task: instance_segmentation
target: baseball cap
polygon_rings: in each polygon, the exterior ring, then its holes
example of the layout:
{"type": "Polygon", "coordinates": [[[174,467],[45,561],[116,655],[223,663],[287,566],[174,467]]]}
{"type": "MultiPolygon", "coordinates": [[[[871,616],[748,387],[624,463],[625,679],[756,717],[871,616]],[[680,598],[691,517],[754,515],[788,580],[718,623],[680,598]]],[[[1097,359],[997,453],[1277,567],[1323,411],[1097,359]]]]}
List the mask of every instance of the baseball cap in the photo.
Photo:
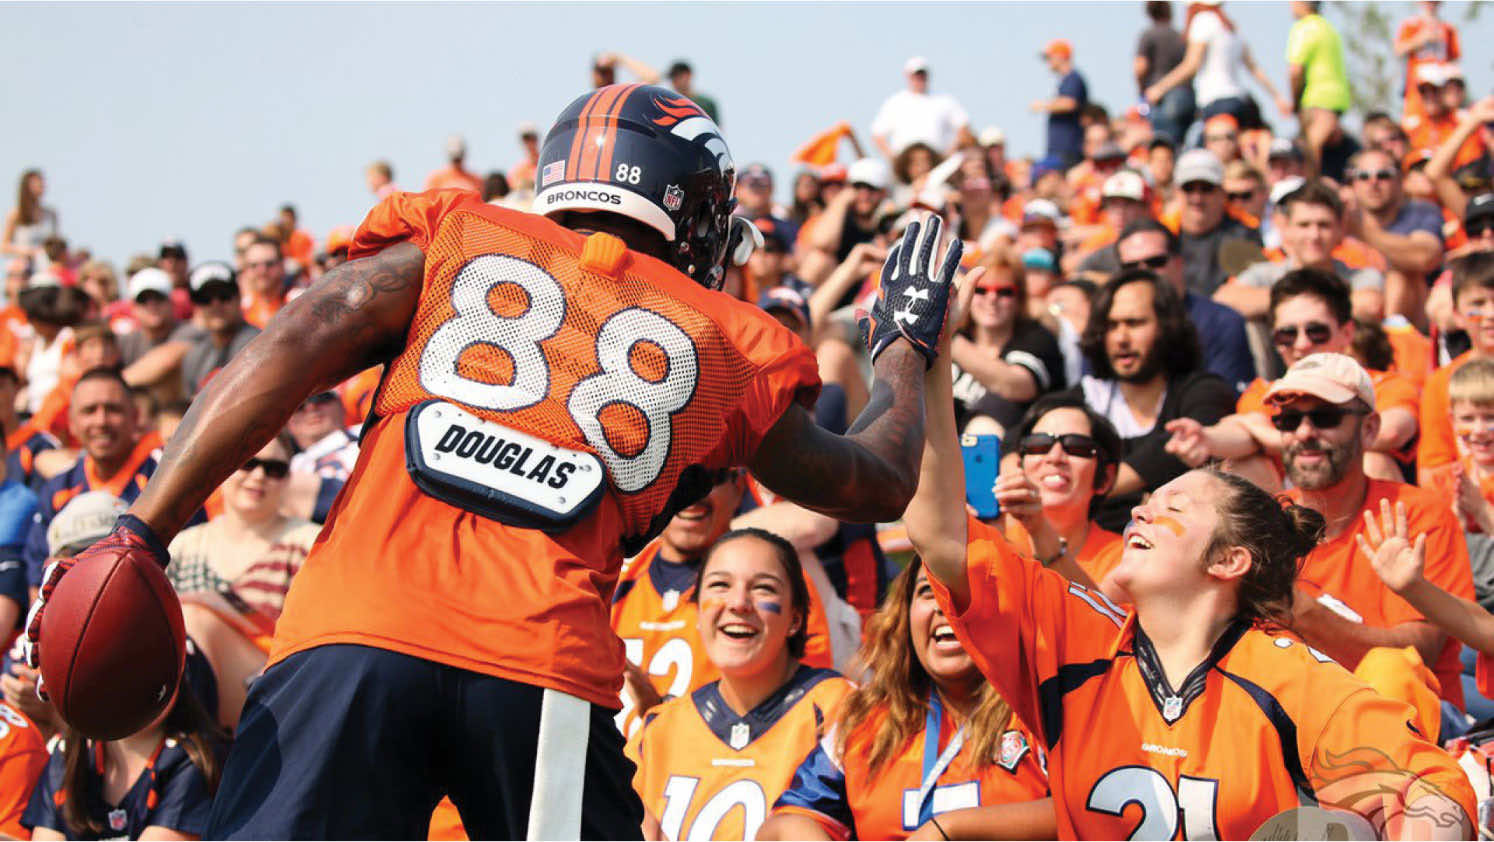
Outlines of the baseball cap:
{"type": "Polygon", "coordinates": [[[1184,153],[1179,159],[1175,168],[1174,182],[1181,186],[1194,182],[1203,182],[1222,187],[1223,179],[1223,166],[1216,154],[1206,149],[1193,149],[1184,153]]]}
{"type": "Polygon", "coordinates": [[[127,510],[126,504],[120,499],[107,491],[89,491],[74,497],[53,518],[46,531],[48,550],[51,555],[73,555],[108,535],[113,529],[117,518],[127,510]]]}
{"type": "Polygon", "coordinates": [[[1300,161],[1306,159],[1303,152],[1293,139],[1285,137],[1278,137],[1273,139],[1269,147],[1268,160],[1273,160],[1283,158],[1288,158],[1300,161]]]}
{"type": "Polygon", "coordinates": [[[1062,172],[1064,167],[1061,159],[1056,156],[1047,156],[1033,163],[1031,170],[1030,177],[1032,182],[1035,182],[1045,175],[1051,172],[1062,172]]]}
{"type": "Polygon", "coordinates": [[[1277,404],[1299,396],[1311,396],[1332,404],[1343,404],[1357,398],[1371,408],[1375,406],[1374,387],[1368,374],[1356,360],[1343,354],[1321,352],[1312,354],[1300,360],[1287,371],[1285,375],[1272,384],[1264,398],[1267,403],[1277,404]]]}
{"type": "Polygon", "coordinates": [[[467,149],[465,141],[462,135],[458,134],[452,134],[447,139],[445,145],[445,150],[448,158],[460,158],[465,156],[467,149]]]}
{"type": "Polygon", "coordinates": [[[846,181],[851,184],[866,184],[881,190],[886,190],[890,181],[890,173],[887,165],[881,158],[860,158],[848,168],[846,181]]]}
{"type": "Polygon", "coordinates": [[[1452,65],[1445,63],[1428,63],[1420,66],[1417,70],[1417,76],[1418,84],[1429,84],[1440,88],[1453,78],[1462,78],[1461,73],[1452,65]]]}
{"type": "Polygon", "coordinates": [[[781,310],[793,313],[807,329],[811,323],[811,315],[807,296],[798,288],[788,285],[778,285],[762,292],[757,305],[766,312],[781,310]]]}
{"type": "Polygon", "coordinates": [[[519,124],[518,129],[518,136],[521,138],[532,136],[537,137],[539,133],[536,124],[530,121],[524,121],[519,124]]]}
{"type": "Polygon", "coordinates": [[[827,183],[845,183],[847,179],[847,166],[838,162],[825,165],[819,169],[819,178],[822,184],[827,183]]]}
{"type": "Polygon", "coordinates": [[[161,269],[154,267],[146,267],[136,272],[128,281],[128,292],[131,300],[137,300],[142,293],[153,292],[169,297],[173,286],[171,277],[161,269]]]}
{"type": "Polygon", "coordinates": [[[748,183],[758,186],[771,187],[773,182],[772,174],[768,167],[761,163],[752,163],[745,166],[738,176],[738,184],[744,184],[748,183]]]}
{"type": "Polygon", "coordinates": [[[1494,218],[1494,193],[1484,193],[1470,199],[1466,205],[1463,223],[1465,227],[1474,221],[1489,218],[1494,218]]]}
{"type": "Polygon", "coordinates": [[[763,236],[765,240],[771,239],[777,243],[784,252],[788,251],[790,246],[788,238],[788,233],[780,222],[771,216],[762,216],[751,220],[753,224],[763,236]]]}
{"type": "Polygon", "coordinates": [[[1098,147],[1092,159],[1097,162],[1106,161],[1124,160],[1126,157],[1124,150],[1117,144],[1113,142],[1108,142],[1098,147]]]}
{"type": "Polygon", "coordinates": [[[49,268],[37,271],[31,274],[27,283],[27,289],[35,289],[53,287],[60,287],[63,285],[60,277],[53,271],[49,268]]]}
{"type": "Polygon", "coordinates": [[[158,259],[170,257],[178,258],[183,260],[187,260],[187,252],[184,244],[178,239],[172,238],[168,238],[161,243],[158,253],[158,259]]]}
{"type": "Polygon", "coordinates": [[[1145,202],[1147,187],[1145,181],[1140,174],[1132,170],[1123,169],[1113,174],[1106,179],[1102,187],[1102,199],[1120,198],[1140,202],[1145,202]]]}
{"type": "Polygon", "coordinates": [[[1278,181],[1272,188],[1269,195],[1269,203],[1274,206],[1279,206],[1286,197],[1304,185],[1307,181],[1301,176],[1287,176],[1278,181]]]}
{"type": "Polygon", "coordinates": [[[1063,57],[1072,57],[1073,53],[1072,44],[1066,39],[1059,38],[1048,41],[1040,55],[1044,57],[1055,55],[1063,57]]]}
{"type": "Polygon", "coordinates": [[[1022,253],[1021,258],[1024,268],[1056,272],[1057,264],[1054,255],[1050,250],[1043,248],[1033,248],[1022,253]]]}
{"type": "Polygon", "coordinates": [[[906,74],[921,73],[927,73],[929,69],[929,65],[927,59],[922,56],[915,56],[908,59],[903,66],[903,71],[906,74]]]}
{"type": "Polygon", "coordinates": [[[978,138],[979,145],[986,147],[997,145],[1004,145],[1006,141],[1006,134],[1002,128],[994,126],[988,126],[982,130],[978,138]]]}
{"type": "Polygon", "coordinates": [[[1040,198],[1028,201],[1023,207],[1022,224],[1024,228],[1031,224],[1048,224],[1056,227],[1062,215],[1061,211],[1056,204],[1049,200],[1040,198]]]}
{"type": "Polygon", "coordinates": [[[189,290],[194,296],[210,284],[221,284],[230,286],[237,290],[236,272],[231,265],[221,261],[210,261],[199,265],[189,274],[189,290]]]}

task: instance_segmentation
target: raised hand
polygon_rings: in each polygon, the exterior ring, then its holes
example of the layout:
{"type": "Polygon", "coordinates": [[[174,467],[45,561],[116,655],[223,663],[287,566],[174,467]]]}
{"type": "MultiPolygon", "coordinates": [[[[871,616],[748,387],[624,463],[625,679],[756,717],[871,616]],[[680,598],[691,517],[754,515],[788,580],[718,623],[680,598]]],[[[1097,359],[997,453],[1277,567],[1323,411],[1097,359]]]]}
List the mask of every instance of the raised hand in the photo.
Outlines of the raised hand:
{"type": "Polygon", "coordinates": [[[926,365],[932,365],[937,356],[939,339],[946,320],[951,282],[958,268],[963,248],[960,239],[953,239],[940,262],[935,263],[935,252],[943,224],[938,216],[930,216],[922,221],[911,222],[902,238],[889,253],[882,272],[878,297],[869,316],[868,343],[873,361],[890,344],[900,338],[905,340],[925,358],[926,365]]]}
{"type": "Polygon", "coordinates": [[[1360,549],[1368,557],[1375,572],[1388,587],[1399,593],[1422,580],[1425,558],[1426,534],[1418,535],[1413,542],[1409,536],[1405,504],[1397,501],[1393,514],[1388,500],[1381,499],[1379,519],[1371,509],[1364,512],[1365,531],[1355,537],[1360,549]]]}

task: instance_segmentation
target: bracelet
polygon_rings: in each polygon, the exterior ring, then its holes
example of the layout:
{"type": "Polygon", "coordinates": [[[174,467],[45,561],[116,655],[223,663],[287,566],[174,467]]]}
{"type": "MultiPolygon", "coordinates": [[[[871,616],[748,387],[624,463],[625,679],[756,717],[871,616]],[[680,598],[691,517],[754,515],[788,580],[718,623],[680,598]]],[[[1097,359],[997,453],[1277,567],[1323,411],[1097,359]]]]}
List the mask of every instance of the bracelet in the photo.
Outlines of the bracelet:
{"type": "Polygon", "coordinates": [[[930,821],[946,842],[949,842],[950,838],[937,820],[937,817],[931,814],[930,821]]]}
{"type": "Polygon", "coordinates": [[[1068,546],[1066,538],[1060,536],[1058,540],[1058,549],[1056,553],[1050,557],[1045,559],[1038,559],[1044,568],[1050,566],[1068,553],[1068,546]]]}

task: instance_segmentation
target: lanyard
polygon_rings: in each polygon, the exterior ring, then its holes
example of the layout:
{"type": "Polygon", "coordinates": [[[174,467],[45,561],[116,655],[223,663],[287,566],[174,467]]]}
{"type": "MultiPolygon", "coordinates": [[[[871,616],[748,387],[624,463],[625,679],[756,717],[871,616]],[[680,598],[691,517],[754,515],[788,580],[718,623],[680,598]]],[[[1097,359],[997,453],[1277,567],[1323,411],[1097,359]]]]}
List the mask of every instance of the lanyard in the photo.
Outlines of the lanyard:
{"type": "Polygon", "coordinates": [[[932,690],[926,720],[925,740],[923,764],[923,777],[918,796],[920,826],[929,821],[933,814],[931,795],[937,781],[960,751],[965,740],[966,730],[962,724],[943,752],[936,755],[941,735],[942,715],[942,703],[937,690],[932,690]]]}

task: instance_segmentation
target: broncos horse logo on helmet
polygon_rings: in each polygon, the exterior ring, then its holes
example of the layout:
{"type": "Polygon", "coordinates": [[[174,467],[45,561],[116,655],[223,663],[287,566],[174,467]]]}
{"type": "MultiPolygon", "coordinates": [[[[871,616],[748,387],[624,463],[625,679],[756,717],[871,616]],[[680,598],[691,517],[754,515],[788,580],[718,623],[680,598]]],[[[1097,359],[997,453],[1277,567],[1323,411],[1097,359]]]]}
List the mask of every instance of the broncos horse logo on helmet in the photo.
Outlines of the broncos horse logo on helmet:
{"type": "Polygon", "coordinates": [[[568,211],[610,212],[630,218],[656,229],[670,244],[671,264],[699,283],[713,289],[721,285],[724,261],[732,236],[731,214],[734,207],[735,165],[717,125],[693,102],[664,87],[631,84],[606,86],[576,99],[561,113],[547,135],[539,157],[534,211],[548,216],[568,211]]]}

